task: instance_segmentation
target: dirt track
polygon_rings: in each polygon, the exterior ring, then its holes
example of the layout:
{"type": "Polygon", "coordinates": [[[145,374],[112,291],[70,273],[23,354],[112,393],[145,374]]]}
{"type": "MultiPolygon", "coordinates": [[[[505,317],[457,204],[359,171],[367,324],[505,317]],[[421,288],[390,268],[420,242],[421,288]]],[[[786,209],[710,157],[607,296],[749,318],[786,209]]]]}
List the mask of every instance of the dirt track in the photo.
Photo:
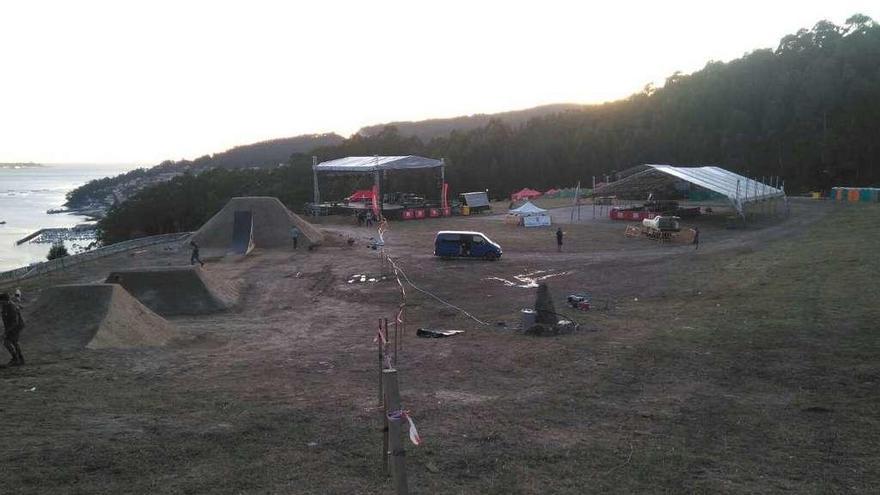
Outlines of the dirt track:
{"type": "MultiPolygon", "coordinates": [[[[29,366],[0,373],[5,438],[0,444],[0,461],[20,494],[69,489],[76,492],[381,493],[389,491],[377,472],[376,349],[372,341],[378,317],[392,318],[400,298],[395,282],[347,283],[353,274],[380,274],[377,253],[363,246],[371,231],[339,224],[326,226],[359,238],[355,247],[323,247],[314,252],[257,249],[247,259],[212,259],[205,268],[214,276],[240,281],[243,298],[236,310],[211,315],[168,318],[183,336],[169,347],[126,351],[90,351],[61,355],[28,355],[29,366]]],[[[428,444],[410,451],[411,480],[421,493],[485,492],[485,476],[517,479],[518,492],[541,492],[517,467],[492,458],[492,452],[522,451],[552,455],[585,441],[598,431],[628,426],[651,430],[649,419],[623,419],[612,406],[580,427],[556,423],[540,403],[566,384],[586,390],[597,386],[604,372],[614,367],[618,350],[642,339],[649,329],[633,323],[628,309],[639,302],[683,299],[709,289],[710,281],[696,277],[690,285],[675,285],[681,273],[698,269],[700,263],[764,249],[772,241],[795,236],[827,211],[820,204],[796,203],[791,218],[731,231],[710,220],[701,223],[703,246],[660,246],[649,240],[624,238],[622,223],[600,222],[566,226],[565,252],[557,253],[551,229],[524,230],[485,216],[392,224],[386,246],[415,284],[493,324],[485,327],[408,288],[407,329],[400,358],[402,400],[413,413],[428,444]],[[500,280],[538,271],[547,276],[558,307],[569,292],[591,291],[598,312],[572,315],[592,330],[559,339],[537,340],[514,333],[520,308],[532,306],[534,289],[508,286],[500,280]],[[504,247],[504,258],[498,262],[442,261],[431,256],[433,233],[442,229],[481,230],[504,247]],[[464,335],[442,340],[415,338],[419,326],[467,330],[464,335]],[[577,349],[588,356],[568,360],[577,349]],[[555,361],[567,361],[561,369],[553,370],[555,361]]],[[[189,253],[176,246],[159,246],[76,266],[69,272],[30,281],[22,287],[29,299],[49,284],[103,281],[110,271],[138,266],[185,264],[189,253]]],[[[617,457],[618,445],[608,445],[614,456],[586,459],[579,460],[604,472],[626,461],[617,457]]],[[[651,396],[661,401],[676,394],[664,389],[651,396]]]]}

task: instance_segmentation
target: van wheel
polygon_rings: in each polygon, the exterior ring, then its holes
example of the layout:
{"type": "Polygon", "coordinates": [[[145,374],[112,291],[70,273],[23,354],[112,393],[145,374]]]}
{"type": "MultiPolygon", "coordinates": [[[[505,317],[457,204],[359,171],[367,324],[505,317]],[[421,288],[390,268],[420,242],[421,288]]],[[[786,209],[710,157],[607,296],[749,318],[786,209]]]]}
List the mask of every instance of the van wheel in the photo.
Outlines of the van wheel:
{"type": "Polygon", "coordinates": [[[484,259],[488,261],[496,261],[498,257],[497,256],[495,253],[486,253],[488,254],[484,255],[484,259]]]}

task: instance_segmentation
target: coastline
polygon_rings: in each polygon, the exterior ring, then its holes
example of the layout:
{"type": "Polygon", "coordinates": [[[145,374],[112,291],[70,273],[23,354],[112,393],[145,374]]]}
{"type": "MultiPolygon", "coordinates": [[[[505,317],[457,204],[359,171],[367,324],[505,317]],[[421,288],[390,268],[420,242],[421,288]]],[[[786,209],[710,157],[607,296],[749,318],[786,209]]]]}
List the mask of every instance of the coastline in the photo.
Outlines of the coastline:
{"type": "Polygon", "coordinates": [[[69,230],[83,224],[93,224],[105,216],[107,210],[92,205],[76,208],[65,207],[67,193],[90,181],[120,174],[131,168],[131,165],[110,166],[78,165],[45,165],[14,168],[0,165],[0,223],[0,241],[0,273],[45,261],[52,242],[62,241],[71,253],[80,252],[90,247],[95,240],[94,229],[88,229],[92,233],[89,237],[86,232],[69,230]],[[20,245],[16,242],[39,232],[45,235],[36,236],[20,245]]]}

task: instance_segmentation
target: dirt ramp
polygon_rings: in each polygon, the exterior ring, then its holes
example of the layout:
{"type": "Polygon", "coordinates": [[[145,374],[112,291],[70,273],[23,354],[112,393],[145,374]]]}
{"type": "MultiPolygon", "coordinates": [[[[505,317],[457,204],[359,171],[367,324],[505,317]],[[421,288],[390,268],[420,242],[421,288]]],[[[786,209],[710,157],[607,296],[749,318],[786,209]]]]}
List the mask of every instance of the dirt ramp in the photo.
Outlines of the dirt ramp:
{"type": "Polygon", "coordinates": [[[140,303],[120,286],[115,284],[58,285],[44,290],[35,304],[25,314],[26,327],[22,334],[23,345],[34,348],[65,351],[82,349],[131,348],[164,345],[176,335],[174,328],[164,319],[140,303]]]}
{"type": "Polygon", "coordinates": [[[289,210],[276,197],[237,197],[232,199],[191,237],[200,247],[210,250],[220,249],[231,253],[241,249],[236,244],[236,218],[239,218],[239,225],[244,225],[243,219],[249,216],[250,220],[252,247],[261,248],[292,248],[291,229],[295,226],[300,230],[299,243],[301,249],[321,244],[324,240],[324,235],[319,229],[289,210]]]}
{"type": "Polygon", "coordinates": [[[198,267],[158,267],[142,268],[112,272],[105,282],[120,285],[145,306],[161,316],[206,314],[226,310],[234,306],[239,298],[239,292],[233,284],[212,275],[198,267]]]}

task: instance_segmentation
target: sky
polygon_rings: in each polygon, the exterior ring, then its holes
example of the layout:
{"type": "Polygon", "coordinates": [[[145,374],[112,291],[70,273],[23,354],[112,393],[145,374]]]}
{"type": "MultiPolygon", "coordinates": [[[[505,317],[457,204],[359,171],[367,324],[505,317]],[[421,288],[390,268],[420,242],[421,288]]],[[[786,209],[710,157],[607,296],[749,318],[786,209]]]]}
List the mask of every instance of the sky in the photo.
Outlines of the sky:
{"type": "Polygon", "coordinates": [[[218,1],[0,1],[0,162],[156,164],[165,159],[194,158],[252,142],[309,133],[336,132],[347,137],[363,126],[386,122],[498,112],[560,102],[597,103],[626,97],[652,82],[659,85],[675,71],[694,72],[711,60],[728,61],[758,48],[775,48],[781,37],[826,18],[841,25],[854,12],[880,19],[880,1],[673,1],[455,1],[218,1]]]}

